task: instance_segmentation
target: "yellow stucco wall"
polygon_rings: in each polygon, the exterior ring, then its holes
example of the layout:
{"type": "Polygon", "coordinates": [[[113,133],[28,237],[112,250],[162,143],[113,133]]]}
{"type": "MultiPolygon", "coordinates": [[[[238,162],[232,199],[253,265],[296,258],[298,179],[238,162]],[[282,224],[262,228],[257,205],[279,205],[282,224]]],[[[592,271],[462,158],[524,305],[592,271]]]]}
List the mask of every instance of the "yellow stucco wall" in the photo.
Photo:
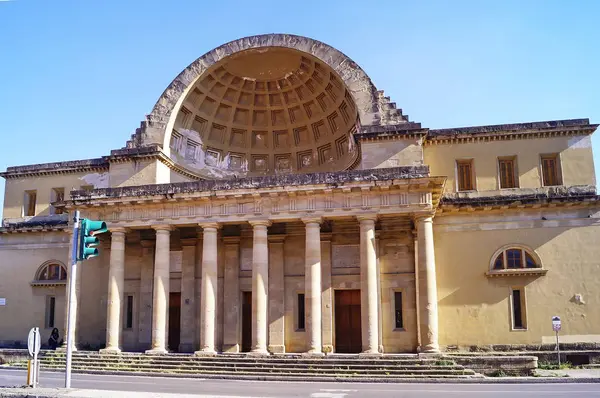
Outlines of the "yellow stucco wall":
{"type": "Polygon", "coordinates": [[[51,198],[53,188],[64,188],[65,199],[69,199],[69,194],[72,189],[81,189],[82,186],[93,186],[96,188],[103,188],[108,187],[108,173],[101,173],[79,172],[75,173],[31,177],[17,178],[10,178],[6,180],[3,215],[4,218],[17,218],[22,216],[25,191],[35,190],[37,195],[36,202],[36,215],[49,215],[51,198]]]}
{"type": "Polygon", "coordinates": [[[535,344],[552,342],[553,334],[550,317],[558,314],[563,320],[563,341],[600,341],[600,297],[598,293],[600,289],[600,246],[598,242],[599,228],[595,219],[576,218],[569,223],[585,226],[567,226],[565,221],[533,221],[489,223],[466,216],[462,225],[455,218],[437,217],[434,221],[435,250],[438,288],[440,344],[444,346],[453,345],[463,346],[497,344],[535,344]],[[528,246],[537,253],[547,274],[543,276],[507,276],[490,278],[485,275],[489,268],[492,255],[502,246],[515,243],[528,246]],[[510,291],[512,287],[525,287],[527,331],[512,331],[511,326],[510,291]],[[575,294],[581,294],[585,304],[577,304],[574,299],[575,294]]]}
{"type": "Polygon", "coordinates": [[[0,342],[5,345],[15,341],[27,342],[27,334],[32,327],[40,327],[44,344],[48,340],[52,328],[45,328],[46,314],[46,296],[56,296],[55,313],[55,326],[61,330],[64,323],[65,305],[65,286],[46,287],[30,286],[37,272],[41,265],[50,260],[55,260],[67,266],[68,252],[67,233],[45,233],[0,235],[0,298],[6,298],[6,305],[0,307],[0,342]]]}
{"type": "Polygon", "coordinates": [[[473,159],[477,191],[499,190],[497,158],[504,156],[516,156],[520,188],[536,188],[542,185],[541,177],[540,154],[547,154],[556,153],[560,154],[563,184],[567,186],[580,185],[596,185],[592,151],[591,136],[575,136],[538,139],[522,139],[506,141],[479,142],[455,144],[448,144],[426,145],[424,149],[424,163],[430,166],[431,176],[447,176],[446,192],[456,192],[456,177],[455,164],[457,159],[473,159]]]}

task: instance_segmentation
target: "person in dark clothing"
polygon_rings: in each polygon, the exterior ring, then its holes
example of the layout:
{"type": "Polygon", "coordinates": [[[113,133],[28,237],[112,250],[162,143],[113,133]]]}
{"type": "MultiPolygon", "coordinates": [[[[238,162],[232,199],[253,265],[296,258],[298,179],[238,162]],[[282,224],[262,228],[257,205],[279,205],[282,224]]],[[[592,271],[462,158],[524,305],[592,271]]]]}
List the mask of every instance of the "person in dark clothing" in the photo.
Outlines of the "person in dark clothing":
{"type": "Polygon", "coordinates": [[[48,346],[49,344],[50,349],[56,349],[59,345],[59,332],[57,328],[54,328],[48,341],[48,346]]]}

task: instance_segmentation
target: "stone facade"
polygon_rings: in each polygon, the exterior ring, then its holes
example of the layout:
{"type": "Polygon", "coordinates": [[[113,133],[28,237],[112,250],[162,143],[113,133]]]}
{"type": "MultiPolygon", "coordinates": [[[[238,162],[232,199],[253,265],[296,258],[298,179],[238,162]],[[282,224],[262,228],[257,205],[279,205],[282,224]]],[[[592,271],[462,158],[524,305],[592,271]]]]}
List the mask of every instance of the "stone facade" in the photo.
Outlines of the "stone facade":
{"type": "Polygon", "coordinates": [[[12,167],[2,174],[6,181],[4,216],[0,239],[0,343],[4,347],[23,343],[30,327],[39,325],[47,336],[54,326],[64,331],[71,242],[69,215],[78,209],[84,217],[106,221],[111,232],[101,237],[100,256],[81,263],[75,285],[76,347],[118,351],[194,352],[198,355],[247,352],[253,356],[294,352],[317,356],[340,352],[358,352],[368,355],[403,352],[435,352],[453,347],[548,344],[552,340],[551,315],[563,318],[563,342],[600,343],[599,221],[600,215],[590,137],[597,127],[585,119],[434,130],[410,121],[351,59],[326,44],[293,35],[265,35],[236,40],[209,52],[190,65],[171,84],[125,147],[98,159],[12,167]]]}

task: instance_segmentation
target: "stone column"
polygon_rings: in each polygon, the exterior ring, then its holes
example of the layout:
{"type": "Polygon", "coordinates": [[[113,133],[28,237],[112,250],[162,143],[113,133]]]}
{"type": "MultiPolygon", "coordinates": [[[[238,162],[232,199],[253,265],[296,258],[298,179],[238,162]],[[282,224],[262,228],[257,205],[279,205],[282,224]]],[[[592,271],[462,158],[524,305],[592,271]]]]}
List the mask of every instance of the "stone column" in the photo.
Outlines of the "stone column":
{"type": "Polygon", "coordinates": [[[196,330],[196,295],[195,266],[196,248],[197,238],[188,238],[186,239],[181,239],[182,249],[182,264],[181,287],[181,307],[180,330],[180,337],[179,352],[194,352],[194,342],[196,330]]]}
{"type": "Polygon", "coordinates": [[[252,353],[258,355],[267,355],[267,329],[268,277],[268,247],[267,228],[271,222],[267,220],[254,220],[249,222],[253,227],[253,249],[252,272],[252,310],[253,314],[252,337],[252,353]]]}
{"type": "Polygon", "coordinates": [[[420,282],[419,297],[421,341],[420,352],[439,352],[438,335],[438,315],[437,292],[435,261],[432,221],[432,215],[429,214],[415,217],[415,223],[417,228],[418,250],[418,273],[420,282]]]}
{"type": "Polygon", "coordinates": [[[322,329],[321,306],[321,249],[320,228],[321,218],[309,218],[301,220],[305,223],[306,232],[305,247],[305,296],[307,319],[306,329],[308,342],[308,353],[312,355],[322,355],[322,329]]]}
{"type": "Polygon", "coordinates": [[[360,223],[360,259],[361,289],[362,339],[363,353],[368,354],[375,354],[379,353],[379,325],[378,314],[379,300],[377,266],[377,258],[375,236],[375,227],[376,215],[357,216],[360,223]]]}
{"type": "Polygon", "coordinates": [[[139,347],[141,351],[151,347],[152,337],[152,313],[153,291],[154,267],[154,244],[156,243],[152,240],[141,240],[140,243],[142,250],[140,288],[139,311],[139,329],[138,333],[139,339],[139,347]]]}
{"type": "Polygon", "coordinates": [[[125,238],[126,230],[123,228],[110,228],[111,235],[110,258],[108,284],[107,317],[106,346],[101,352],[116,353],[121,352],[122,309],[123,305],[124,282],[125,264],[125,238]]]}
{"type": "Polygon", "coordinates": [[[201,296],[201,321],[200,344],[200,350],[196,352],[196,355],[216,355],[215,344],[216,339],[217,315],[216,309],[218,296],[218,281],[217,276],[218,262],[217,255],[218,251],[217,242],[217,232],[219,225],[217,222],[199,224],[203,229],[202,279],[201,296]]]}
{"type": "Polygon", "coordinates": [[[333,290],[331,284],[331,233],[321,233],[321,275],[322,294],[321,298],[322,324],[323,353],[333,353],[333,290]]]}
{"type": "Polygon", "coordinates": [[[231,236],[223,238],[225,246],[224,283],[224,321],[223,352],[236,353],[240,352],[240,341],[239,343],[240,329],[239,321],[240,315],[240,296],[239,279],[240,257],[240,236],[231,236]]]}
{"type": "Polygon", "coordinates": [[[285,353],[285,304],[284,267],[284,245],[285,235],[271,235],[268,237],[269,243],[269,291],[268,296],[269,300],[268,304],[269,308],[269,341],[268,350],[272,353],[285,353]]]}
{"type": "Polygon", "coordinates": [[[156,243],[154,273],[153,306],[152,327],[152,340],[151,349],[145,353],[166,353],[167,318],[169,306],[170,280],[170,237],[171,225],[158,225],[152,227],[156,232],[156,243]]]}
{"type": "Polygon", "coordinates": [[[67,272],[67,278],[65,292],[65,306],[64,327],[62,336],[63,340],[63,343],[59,350],[67,350],[67,336],[68,320],[71,315],[73,321],[72,323],[74,331],[73,336],[73,351],[77,351],[77,341],[78,325],[79,319],[77,315],[77,311],[80,303],[81,278],[82,270],[81,264],[77,264],[76,279],[76,287],[75,291],[76,299],[72,307],[72,313],[69,315],[69,301],[70,293],[69,289],[71,277],[71,270],[73,239],[73,234],[72,229],[68,231],[69,246],[67,272]]]}

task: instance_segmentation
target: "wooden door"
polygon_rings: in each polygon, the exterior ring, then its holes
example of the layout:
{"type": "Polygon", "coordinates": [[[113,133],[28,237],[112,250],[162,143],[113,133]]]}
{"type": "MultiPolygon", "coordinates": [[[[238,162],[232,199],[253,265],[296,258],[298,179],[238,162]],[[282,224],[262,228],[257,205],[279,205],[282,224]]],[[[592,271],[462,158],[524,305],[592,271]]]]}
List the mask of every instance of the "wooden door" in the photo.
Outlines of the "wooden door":
{"type": "Polygon", "coordinates": [[[242,309],[242,345],[241,352],[250,352],[252,347],[252,292],[243,292],[242,309]]]}
{"type": "Polygon", "coordinates": [[[335,351],[339,353],[360,353],[362,349],[361,322],[361,299],[360,290],[336,290],[335,295],[335,351]]]}
{"type": "Polygon", "coordinates": [[[171,292],[169,296],[169,316],[168,349],[171,351],[176,352],[179,350],[180,338],[180,331],[181,309],[181,292],[171,292]]]}

